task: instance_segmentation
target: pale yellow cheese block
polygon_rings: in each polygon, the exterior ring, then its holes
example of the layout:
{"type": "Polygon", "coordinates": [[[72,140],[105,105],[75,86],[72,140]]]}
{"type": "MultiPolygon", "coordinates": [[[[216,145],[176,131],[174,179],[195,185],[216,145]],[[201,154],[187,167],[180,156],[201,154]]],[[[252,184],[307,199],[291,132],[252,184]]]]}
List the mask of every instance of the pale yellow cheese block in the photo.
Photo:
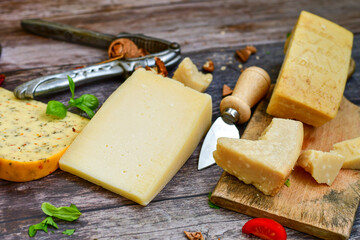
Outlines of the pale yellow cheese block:
{"type": "Polygon", "coordinates": [[[334,151],[344,156],[345,158],[342,168],[355,169],[356,169],[360,170],[360,137],[359,137],[357,138],[356,138],[340,142],[333,145],[333,151],[334,151]]]}
{"type": "Polygon", "coordinates": [[[263,193],[267,195],[275,195],[284,184],[292,170],[300,154],[303,141],[303,124],[299,121],[274,118],[258,140],[235,139],[227,138],[218,138],[217,147],[213,154],[216,163],[226,171],[247,184],[252,184],[263,193]]]}
{"type": "Polygon", "coordinates": [[[58,168],[58,162],[61,156],[70,144],[84,127],[88,123],[88,119],[69,112],[64,119],[58,119],[45,114],[47,105],[41,102],[33,100],[20,100],[16,98],[12,92],[0,87],[0,179],[4,179],[9,181],[22,182],[34,180],[48,175],[58,168]]]}
{"type": "Polygon", "coordinates": [[[317,127],[332,119],[336,116],[344,90],[350,61],[353,42],[353,34],[349,31],[336,24],[325,19],[305,11],[302,11],[295,27],[292,32],[291,37],[284,61],[277,80],[274,91],[267,109],[267,113],[277,117],[295,119],[317,127]]]}
{"type": "Polygon", "coordinates": [[[338,174],[344,162],[345,157],[333,151],[329,152],[325,152],[314,150],[307,150],[302,152],[298,160],[297,164],[306,170],[306,171],[310,173],[315,180],[319,183],[325,183],[330,186],[333,182],[338,174]]]}
{"type": "Polygon", "coordinates": [[[189,57],[187,57],[183,59],[183,60],[179,65],[175,72],[174,73],[173,79],[174,79],[181,82],[186,86],[190,87],[200,92],[204,92],[208,87],[212,81],[213,77],[211,73],[207,73],[205,74],[201,72],[199,72],[195,64],[193,64],[193,63],[189,57]]]}
{"type": "Polygon", "coordinates": [[[83,131],[75,140],[60,160],[60,168],[94,183],[143,205],[147,205],[171,179],[191,155],[210,126],[212,114],[212,101],[210,95],[201,93],[187,87],[177,81],[158,75],[140,68],[131,75],[106,101],[83,131]]]}

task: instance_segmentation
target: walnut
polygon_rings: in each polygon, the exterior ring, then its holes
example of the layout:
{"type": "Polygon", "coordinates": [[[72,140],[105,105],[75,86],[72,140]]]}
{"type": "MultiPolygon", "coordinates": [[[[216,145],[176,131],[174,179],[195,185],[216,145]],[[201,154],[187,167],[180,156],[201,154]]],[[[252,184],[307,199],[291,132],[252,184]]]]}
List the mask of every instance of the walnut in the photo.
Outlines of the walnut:
{"type": "Polygon", "coordinates": [[[140,57],[141,53],[136,45],[132,40],[125,38],[121,38],[113,41],[110,45],[108,49],[108,52],[109,58],[133,58],[140,57]]]}
{"type": "Polygon", "coordinates": [[[250,45],[246,46],[245,50],[246,49],[251,50],[249,51],[253,54],[257,52],[257,51],[256,47],[252,46],[253,45],[250,45]]]}
{"type": "Polygon", "coordinates": [[[155,61],[155,62],[157,69],[158,74],[162,75],[162,76],[166,77],[168,76],[168,72],[164,63],[160,58],[156,57],[154,57],[155,61]]]}
{"type": "Polygon", "coordinates": [[[214,70],[214,64],[212,60],[208,59],[203,66],[203,70],[209,72],[213,72],[214,70]]]}
{"type": "Polygon", "coordinates": [[[257,52],[257,49],[253,46],[246,46],[245,48],[238,50],[236,50],[236,53],[241,60],[242,62],[246,62],[250,56],[252,54],[257,52]]]}
{"type": "Polygon", "coordinates": [[[145,66],[145,70],[155,72],[153,73],[159,74],[165,77],[169,76],[168,75],[168,72],[164,63],[160,58],[156,57],[154,57],[155,61],[155,64],[156,66],[152,68],[148,66],[145,66]]]}
{"type": "Polygon", "coordinates": [[[186,236],[189,240],[204,240],[204,238],[201,232],[188,232],[184,231],[184,232],[186,236]]]}
{"type": "Polygon", "coordinates": [[[227,85],[225,84],[223,85],[222,96],[224,97],[228,95],[232,94],[233,90],[227,85]]]}

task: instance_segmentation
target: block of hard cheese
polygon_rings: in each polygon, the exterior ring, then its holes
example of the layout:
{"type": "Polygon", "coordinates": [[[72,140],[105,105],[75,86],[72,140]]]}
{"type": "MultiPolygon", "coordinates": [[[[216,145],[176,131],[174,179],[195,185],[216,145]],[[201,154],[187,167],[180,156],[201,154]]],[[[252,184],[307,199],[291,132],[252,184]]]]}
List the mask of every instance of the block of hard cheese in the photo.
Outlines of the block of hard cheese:
{"type": "Polygon", "coordinates": [[[306,171],[310,173],[315,180],[319,183],[325,183],[330,186],[333,182],[338,174],[343,164],[344,160],[343,156],[333,151],[329,152],[325,152],[314,150],[307,150],[302,152],[298,160],[297,164],[306,170],[306,171]]]}
{"type": "Polygon", "coordinates": [[[267,195],[275,195],[284,184],[292,170],[299,156],[303,141],[303,124],[299,121],[274,118],[270,124],[265,130],[258,140],[235,139],[229,138],[218,138],[217,147],[213,154],[216,163],[226,171],[247,184],[252,184],[263,193],[267,195]]]}
{"type": "Polygon", "coordinates": [[[33,180],[43,177],[55,171],[58,167],[58,162],[61,156],[73,140],[88,122],[88,119],[79,116],[75,114],[70,113],[63,119],[57,119],[46,115],[46,104],[33,100],[20,100],[14,97],[13,93],[3,88],[0,88],[0,179],[4,179],[10,181],[21,182],[33,180]]]}
{"type": "Polygon", "coordinates": [[[295,27],[292,32],[291,37],[284,61],[277,80],[274,91],[266,112],[276,117],[296,119],[316,127],[320,126],[336,116],[344,90],[350,61],[353,41],[353,34],[349,31],[330,21],[305,11],[302,11],[295,27]]]}
{"type": "Polygon", "coordinates": [[[142,205],[147,205],[171,179],[190,156],[211,124],[212,110],[212,101],[210,95],[201,93],[187,87],[177,81],[158,75],[140,68],[132,74],[106,101],[87,126],[69,148],[60,161],[60,168],[132,200],[142,205]]]}
{"type": "Polygon", "coordinates": [[[333,151],[334,151],[344,156],[345,158],[342,168],[355,169],[356,169],[360,170],[360,137],[352,139],[351,139],[340,142],[337,143],[333,145],[333,151]]]}

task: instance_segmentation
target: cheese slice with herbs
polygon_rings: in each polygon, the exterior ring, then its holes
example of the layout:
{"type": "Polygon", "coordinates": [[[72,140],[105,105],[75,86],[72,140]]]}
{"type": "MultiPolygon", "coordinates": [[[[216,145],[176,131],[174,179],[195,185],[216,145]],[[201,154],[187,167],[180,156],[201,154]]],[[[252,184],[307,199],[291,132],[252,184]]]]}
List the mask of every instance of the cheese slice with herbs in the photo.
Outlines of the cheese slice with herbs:
{"type": "Polygon", "coordinates": [[[303,141],[303,125],[300,121],[274,118],[268,127],[267,127],[258,140],[235,139],[229,138],[218,138],[216,150],[213,154],[216,163],[226,171],[245,183],[253,185],[262,192],[267,195],[275,195],[284,184],[291,172],[300,154],[303,141]]]}
{"type": "Polygon", "coordinates": [[[0,87],[0,179],[11,181],[20,182],[35,180],[48,175],[58,168],[58,161],[69,145],[88,122],[88,119],[84,118],[72,113],[68,112],[66,118],[62,119],[57,119],[46,115],[46,104],[33,100],[20,100],[15,97],[12,92],[0,87]]]}
{"type": "Polygon", "coordinates": [[[187,87],[177,81],[163,77],[150,71],[138,69],[110,96],[85,128],[74,141],[60,160],[60,168],[132,200],[142,205],[147,205],[173,177],[194,151],[199,142],[210,126],[212,115],[212,101],[210,95],[202,93],[187,87]]]}
{"type": "Polygon", "coordinates": [[[344,162],[344,157],[341,155],[333,151],[329,152],[325,152],[314,150],[307,150],[302,152],[298,160],[297,164],[306,170],[306,171],[310,173],[315,180],[319,183],[325,183],[330,186],[333,182],[338,174],[344,162]]]}
{"type": "Polygon", "coordinates": [[[325,19],[305,11],[302,11],[296,25],[291,34],[291,39],[289,40],[284,62],[281,69],[270,101],[267,109],[267,113],[277,117],[295,119],[311,125],[317,127],[322,125],[336,116],[343,95],[349,67],[353,42],[353,33],[336,24],[325,19]]]}
{"type": "Polygon", "coordinates": [[[355,169],[360,170],[360,137],[352,139],[351,139],[340,142],[337,143],[333,145],[333,151],[334,151],[344,156],[345,158],[342,168],[351,169],[355,169]]]}

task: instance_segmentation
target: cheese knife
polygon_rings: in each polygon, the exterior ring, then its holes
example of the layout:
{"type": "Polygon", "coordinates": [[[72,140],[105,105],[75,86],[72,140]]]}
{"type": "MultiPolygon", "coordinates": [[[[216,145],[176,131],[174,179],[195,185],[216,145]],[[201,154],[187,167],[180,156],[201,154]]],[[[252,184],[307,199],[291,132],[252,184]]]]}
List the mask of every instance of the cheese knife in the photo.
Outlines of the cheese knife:
{"type": "Polygon", "coordinates": [[[201,170],[214,164],[213,151],[216,150],[217,139],[220,137],[241,138],[239,132],[235,125],[235,123],[239,124],[247,122],[250,118],[251,114],[251,108],[265,96],[269,89],[271,82],[270,78],[267,72],[261,68],[253,66],[246,69],[239,77],[233,91],[232,95],[224,98],[220,103],[220,108],[221,116],[217,118],[217,119],[211,127],[206,136],[200,152],[198,166],[198,170],[201,170]]]}

